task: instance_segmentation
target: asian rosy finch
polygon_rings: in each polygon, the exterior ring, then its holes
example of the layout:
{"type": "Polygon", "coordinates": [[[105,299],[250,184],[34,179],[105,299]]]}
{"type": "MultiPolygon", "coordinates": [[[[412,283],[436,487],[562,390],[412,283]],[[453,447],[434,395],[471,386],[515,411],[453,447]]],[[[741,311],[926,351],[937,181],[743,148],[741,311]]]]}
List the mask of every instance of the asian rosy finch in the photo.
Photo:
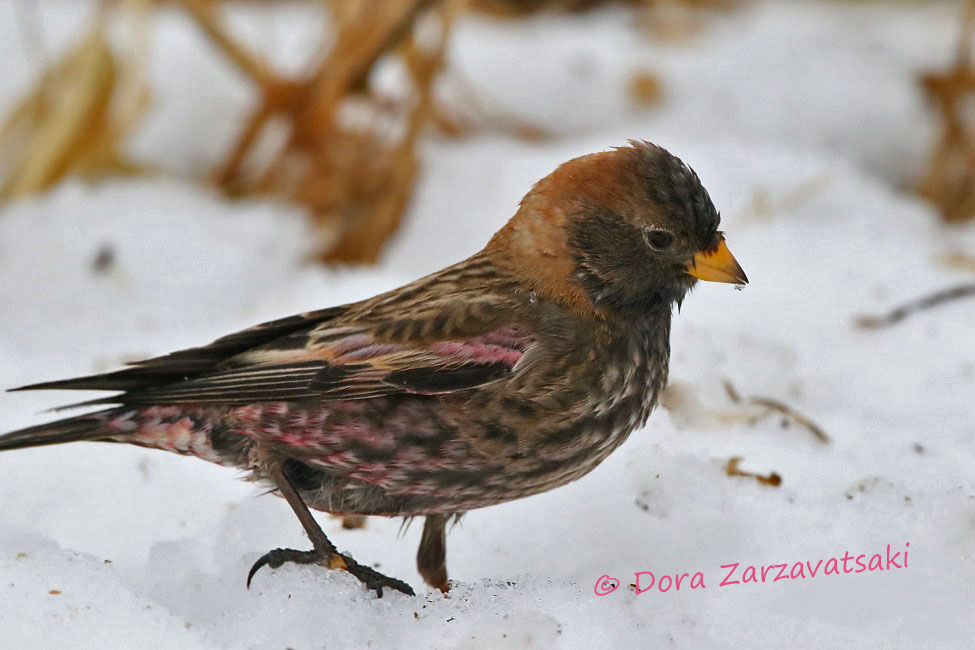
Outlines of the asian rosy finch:
{"type": "Polygon", "coordinates": [[[256,560],[247,581],[265,564],[276,567],[287,561],[343,567],[380,595],[385,586],[412,594],[410,586],[358,563],[332,545],[305,505],[330,513],[426,517],[416,564],[426,583],[446,590],[445,525],[456,514],[553,489],[587,474],[646,421],[667,379],[671,312],[698,279],[743,284],[748,280],[724,243],[717,212],[694,171],[665,150],[646,141],[570,160],[532,187],[514,216],[480,253],[403,287],[363,301],[275,320],[222,338],[206,346],[179,351],[106,374],[37,384],[18,389],[84,389],[122,391],[117,395],[84,402],[105,409],[0,436],[0,450],[84,440],[127,443],[172,451],[243,469],[287,498],[313,543],[313,550],[275,549],[256,560]]]}

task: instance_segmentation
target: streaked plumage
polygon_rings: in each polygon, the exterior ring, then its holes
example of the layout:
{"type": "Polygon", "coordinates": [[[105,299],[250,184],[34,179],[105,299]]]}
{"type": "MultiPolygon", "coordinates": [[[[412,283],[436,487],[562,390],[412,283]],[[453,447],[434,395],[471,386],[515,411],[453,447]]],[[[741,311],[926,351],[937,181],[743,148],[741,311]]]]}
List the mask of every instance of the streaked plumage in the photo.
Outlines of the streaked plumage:
{"type": "MultiPolygon", "coordinates": [[[[667,378],[671,310],[698,278],[740,282],[747,281],[722,241],[718,215],[694,172],[656,145],[636,141],[629,146],[572,160],[535,185],[514,217],[480,253],[414,283],[364,301],[285,318],[224,337],[211,344],[144,361],[117,372],[23,387],[123,391],[118,395],[85,402],[110,408],[0,436],[0,450],[81,440],[123,442],[168,450],[247,470],[255,480],[272,481],[302,517],[297,499],[320,511],[374,515],[428,516],[417,563],[429,583],[446,589],[443,543],[444,525],[448,516],[556,488],[589,472],[646,421],[667,378]]],[[[310,517],[302,520],[319,555],[274,551],[254,565],[337,558],[324,533],[318,541],[310,517]]],[[[355,572],[347,555],[341,563],[380,593],[383,585],[403,590],[397,581],[355,572]]]]}

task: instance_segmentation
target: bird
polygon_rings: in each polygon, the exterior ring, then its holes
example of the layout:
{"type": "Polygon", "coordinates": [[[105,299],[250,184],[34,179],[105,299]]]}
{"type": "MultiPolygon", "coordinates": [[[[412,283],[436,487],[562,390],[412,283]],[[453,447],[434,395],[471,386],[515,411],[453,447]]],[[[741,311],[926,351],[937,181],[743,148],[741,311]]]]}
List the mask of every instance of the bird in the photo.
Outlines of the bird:
{"type": "Polygon", "coordinates": [[[542,493],[583,477],[646,423],[667,381],[672,315],[699,280],[745,285],[749,280],[727,246],[717,210],[695,171],[666,149],[644,140],[571,159],[534,184],[510,219],[479,253],[399,288],[357,302],[301,313],[232,333],[203,346],[176,351],[103,374],[37,383],[10,390],[61,389],[111,391],[115,394],[74,404],[98,410],[0,435],[0,450],[82,441],[125,443],[188,455],[240,470],[287,501],[311,541],[312,550],[276,548],[258,558],[247,575],[247,587],[262,566],[278,567],[288,562],[346,570],[381,598],[386,588],[414,596],[413,587],[337,550],[309,509],[340,515],[375,515],[425,519],[416,558],[418,574],[432,587],[447,592],[446,533],[449,524],[468,511],[542,493]]]}

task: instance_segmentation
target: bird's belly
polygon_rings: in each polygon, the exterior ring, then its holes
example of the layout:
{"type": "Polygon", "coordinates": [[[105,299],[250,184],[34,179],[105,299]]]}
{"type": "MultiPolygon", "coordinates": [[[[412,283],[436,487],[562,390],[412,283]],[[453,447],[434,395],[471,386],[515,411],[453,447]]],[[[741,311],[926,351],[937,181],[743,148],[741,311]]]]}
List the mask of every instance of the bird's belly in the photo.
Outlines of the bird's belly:
{"type": "Polygon", "coordinates": [[[156,407],[118,414],[105,424],[111,439],[168,450],[247,470],[259,481],[268,478],[263,462],[280,462],[311,508],[337,513],[404,515],[457,512],[488,506],[550,490],[585,475],[607,457],[642,420],[646,405],[631,400],[613,401],[606,408],[554,409],[525,413],[512,408],[499,416],[479,408],[463,409],[436,397],[307,404],[267,403],[219,410],[176,407],[156,407]]]}
{"type": "Polygon", "coordinates": [[[299,487],[311,507],[329,512],[403,516],[468,511],[548,491],[577,479],[591,471],[619,446],[642,421],[642,411],[620,410],[560,423],[559,427],[548,431],[530,447],[520,450],[517,443],[510,445],[492,439],[486,446],[483,440],[457,435],[440,448],[440,453],[430,456],[414,450],[415,455],[401,454],[387,460],[356,464],[345,472],[337,472],[332,458],[327,467],[313,459],[306,465],[313,470],[299,487]]]}

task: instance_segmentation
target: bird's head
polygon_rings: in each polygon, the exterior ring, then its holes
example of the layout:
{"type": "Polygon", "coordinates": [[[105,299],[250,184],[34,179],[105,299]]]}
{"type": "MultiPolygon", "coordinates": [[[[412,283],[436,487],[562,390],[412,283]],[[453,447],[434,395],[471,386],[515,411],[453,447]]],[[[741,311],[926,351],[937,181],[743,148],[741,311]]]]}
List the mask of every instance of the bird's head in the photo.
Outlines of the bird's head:
{"type": "Polygon", "coordinates": [[[488,248],[497,250],[504,263],[542,295],[584,309],[600,311],[643,311],[654,304],[679,302],[697,280],[746,284],[747,278],[726,245],[719,229],[720,216],[695,172],[665,149],[647,142],[633,140],[629,146],[572,159],[538,182],[524,199],[517,214],[494,238],[488,248]]]}

